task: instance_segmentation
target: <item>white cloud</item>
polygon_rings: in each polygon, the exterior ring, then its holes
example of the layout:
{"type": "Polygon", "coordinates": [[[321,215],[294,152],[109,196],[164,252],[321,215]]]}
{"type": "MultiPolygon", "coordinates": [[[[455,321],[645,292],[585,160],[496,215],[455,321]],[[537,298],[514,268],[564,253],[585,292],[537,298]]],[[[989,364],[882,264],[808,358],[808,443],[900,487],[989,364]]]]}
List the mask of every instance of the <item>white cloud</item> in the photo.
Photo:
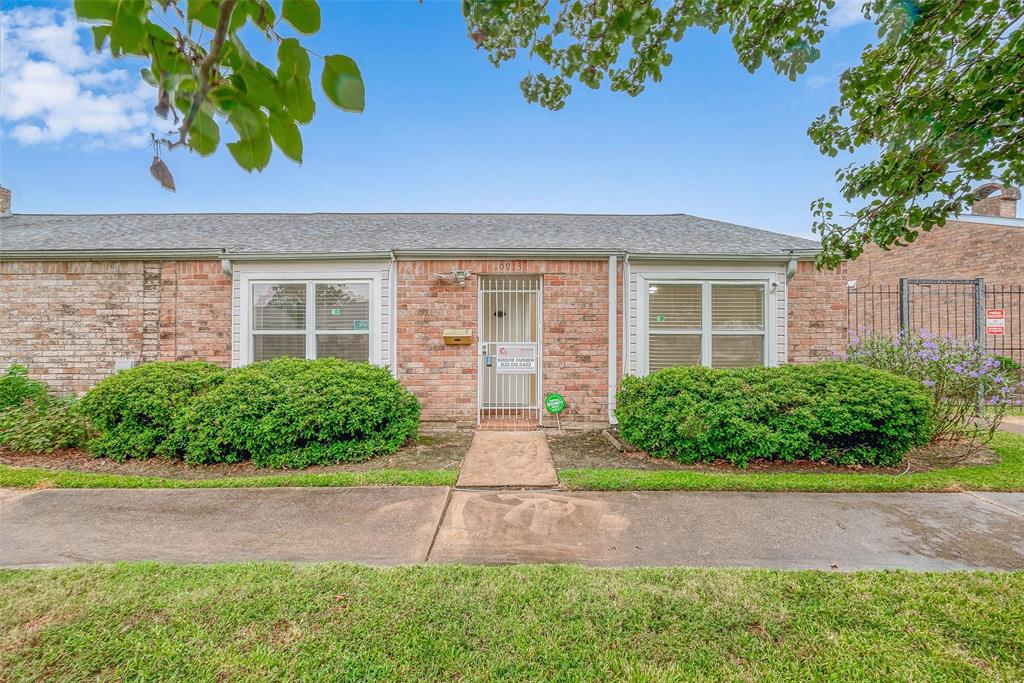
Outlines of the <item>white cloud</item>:
{"type": "Polygon", "coordinates": [[[168,126],[153,115],[154,92],[137,73],[142,61],[113,60],[108,53],[95,53],[88,29],[69,13],[50,9],[24,7],[0,13],[0,117],[4,135],[26,145],[38,144],[73,143],[87,148],[141,146],[148,142],[150,131],[163,132],[168,126]]]}
{"type": "Polygon", "coordinates": [[[829,14],[828,23],[829,29],[834,31],[849,27],[865,21],[862,9],[867,0],[837,0],[835,7],[829,14]]]}

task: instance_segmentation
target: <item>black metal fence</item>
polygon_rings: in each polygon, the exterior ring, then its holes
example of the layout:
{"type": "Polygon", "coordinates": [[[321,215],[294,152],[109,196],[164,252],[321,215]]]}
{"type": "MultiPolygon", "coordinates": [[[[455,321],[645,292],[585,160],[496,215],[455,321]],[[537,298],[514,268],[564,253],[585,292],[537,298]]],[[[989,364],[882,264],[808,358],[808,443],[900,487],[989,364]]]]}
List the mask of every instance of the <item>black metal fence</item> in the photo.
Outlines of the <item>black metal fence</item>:
{"type": "Polygon", "coordinates": [[[951,336],[964,342],[981,343],[989,354],[1009,356],[1024,366],[1024,285],[985,285],[984,280],[902,279],[899,285],[882,285],[866,288],[851,287],[848,291],[848,328],[851,338],[875,334],[892,336],[902,329],[914,331],[925,330],[931,333],[951,336]],[[1000,309],[1004,315],[1001,335],[986,326],[987,312],[1000,309]]]}

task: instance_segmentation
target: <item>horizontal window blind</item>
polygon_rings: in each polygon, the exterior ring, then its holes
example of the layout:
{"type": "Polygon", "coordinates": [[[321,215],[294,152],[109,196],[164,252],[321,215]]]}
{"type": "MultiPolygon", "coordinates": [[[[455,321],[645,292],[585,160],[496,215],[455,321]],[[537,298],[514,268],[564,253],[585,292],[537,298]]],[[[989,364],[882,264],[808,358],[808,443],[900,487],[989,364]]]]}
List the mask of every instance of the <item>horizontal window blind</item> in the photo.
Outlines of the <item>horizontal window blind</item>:
{"type": "Polygon", "coordinates": [[[764,335],[712,335],[712,367],[721,368],[730,368],[759,366],[763,364],[764,350],[764,335]]]}
{"type": "Polygon", "coordinates": [[[652,334],[650,338],[649,367],[651,372],[675,366],[700,364],[701,334],[652,334]]]}
{"type": "Polygon", "coordinates": [[[712,284],[712,327],[714,331],[735,330],[756,330],[760,331],[764,329],[764,285],[746,285],[712,284]]]}
{"type": "Polygon", "coordinates": [[[280,335],[254,334],[253,339],[253,361],[257,362],[280,357],[290,357],[305,358],[306,339],[304,334],[290,335],[280,335]]]}
{"type": "Polygon", "coordinates": [[[334,334],[318,334],[316,338],[316,354],[317,358],[330,357],[354,361],[366,361],[369,357],[369,334],[342,335],[334,334]]]}
{"type": "Polygon", "coordinates": [[[253,316],[252,329],[257,330],[301,330],[305,328],[306,305],[306,287],[305,283],[269,284],[253,284],[253,316]]]}
{"type": "Polygon", "coordinates": [[[351,284],[317,283],[316,288],[316,327],[317,331],[332,330],[347,331],[351,330],[368,331],[369,309],[369,284],[363,283],[351,284]]]}
{"type": "Polygon", "coordinates": [[[647,371],[652,372],[673,366],[700,365],[725,368],[757,366],[765,363],[767,322],[767,291],[764,282],[651,282],[648,287],[647,371]]]}
{"type": "Polygon", "coordinates": [[[651,286],[649,292],[651,329],[683,329],[700,330],[702,317],[702,289],[700,284],[660,284],[651,286]]]}
{"type": "Polygon", "coordinates": [[[365,362],[371,359],[371,333],[374,321],[371,305],[371,286],[369,282],[306,282],[256,283],[251,284],[251,322],[249,332],[251,340],[251,361],[256,362],[281,357],[313,358],[330,357],[365,362]]]}

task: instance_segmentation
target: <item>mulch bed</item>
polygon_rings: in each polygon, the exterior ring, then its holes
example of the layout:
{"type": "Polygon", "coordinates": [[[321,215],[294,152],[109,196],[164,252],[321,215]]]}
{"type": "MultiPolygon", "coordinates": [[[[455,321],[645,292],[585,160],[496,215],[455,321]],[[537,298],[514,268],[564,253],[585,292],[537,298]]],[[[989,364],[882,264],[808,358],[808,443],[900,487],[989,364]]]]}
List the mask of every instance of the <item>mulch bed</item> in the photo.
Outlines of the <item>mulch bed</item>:
{"type": "MultiPolygon", "coordinates": [[[[19,453],[0,447],[0,464],[21,467],[38,467],[46,469],[188,479],[195,479],[313,473],[354,472],[381,469],[428,470],[459,470],[474,434],[468,429],[423,435],[394,454],[364,462],[312,467],[299,470],[282,470],[256,467],[249,462],[229,464],[189,465],[180,461],[158,458],[121,462],[95,457],[80,449],[59,450],[49,454],[19,453]]],[[[592,469],[680,470],[712,472],[897,474],[906,471],[919,472],[956,467],[998,463],[999,457],[987,447],[968,454],[963,447],[931,446],[910,452],[906,465],[891,468],[838,465],[801,461],[791,463],[763,460],[754,461],[742,469],[724,461],[691,465],[649,456],[641,451],[619,451],[601,430],[548,434],[547,438],[556,469],[592,469]]]]}
{"type": "Polygon", "coordinates": [[[999,458],[991,449],[983,448],[973,453],[967,453],[965,447],[931,446],[910,452],[906,464],[900,467],[841,466],[828,463],[801,461],[789,463],[767,460],[755,460],[742,469],[724,461],[692,465],[652,457],[640,451],[619,451],[601,430],[548,435],[548,442],[557,469],[600,469],[605,468],[651,470],[677,470],[713,472],[799,473],[812,474],[817,473],[898,474],[905,471],[920,472],[955,467],[998,463],[999,458]]]}
{"type": "Polygon", "coordinates": [[[118,462],[105,458],[97,458],[80,449],[59,450],[52,453],[19,453],[0,447],[0,464],[21,467],[37,467],[46,469],[185,479],[197,479],[290,474],[307,474],[363,471],[381,469],[426,470],[451,470],[459,468],[472,440],[472,432],[455,431],[421,436],[414,442],[407,445],[394,454],[358,463],[349,463],[288,470],[255,467],[251,462],[227,464],[189,465],[180,461],[157,457],[144,460],[133,460],[118,462]]]}

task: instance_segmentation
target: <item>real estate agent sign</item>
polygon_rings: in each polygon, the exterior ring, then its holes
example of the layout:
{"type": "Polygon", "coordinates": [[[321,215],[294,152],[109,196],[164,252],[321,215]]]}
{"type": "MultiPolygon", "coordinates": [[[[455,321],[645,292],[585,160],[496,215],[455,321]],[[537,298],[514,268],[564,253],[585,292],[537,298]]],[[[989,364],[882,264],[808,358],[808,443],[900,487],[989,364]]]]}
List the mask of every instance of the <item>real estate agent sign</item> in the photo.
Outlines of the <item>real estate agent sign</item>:
{"type": "Polygon", "coordinates": [[[536,346],[528,344],[516,345],[502,344],[497,347],[495,358],[497,374],[532,374],[536,373],[537,361],[536,346]]]}

